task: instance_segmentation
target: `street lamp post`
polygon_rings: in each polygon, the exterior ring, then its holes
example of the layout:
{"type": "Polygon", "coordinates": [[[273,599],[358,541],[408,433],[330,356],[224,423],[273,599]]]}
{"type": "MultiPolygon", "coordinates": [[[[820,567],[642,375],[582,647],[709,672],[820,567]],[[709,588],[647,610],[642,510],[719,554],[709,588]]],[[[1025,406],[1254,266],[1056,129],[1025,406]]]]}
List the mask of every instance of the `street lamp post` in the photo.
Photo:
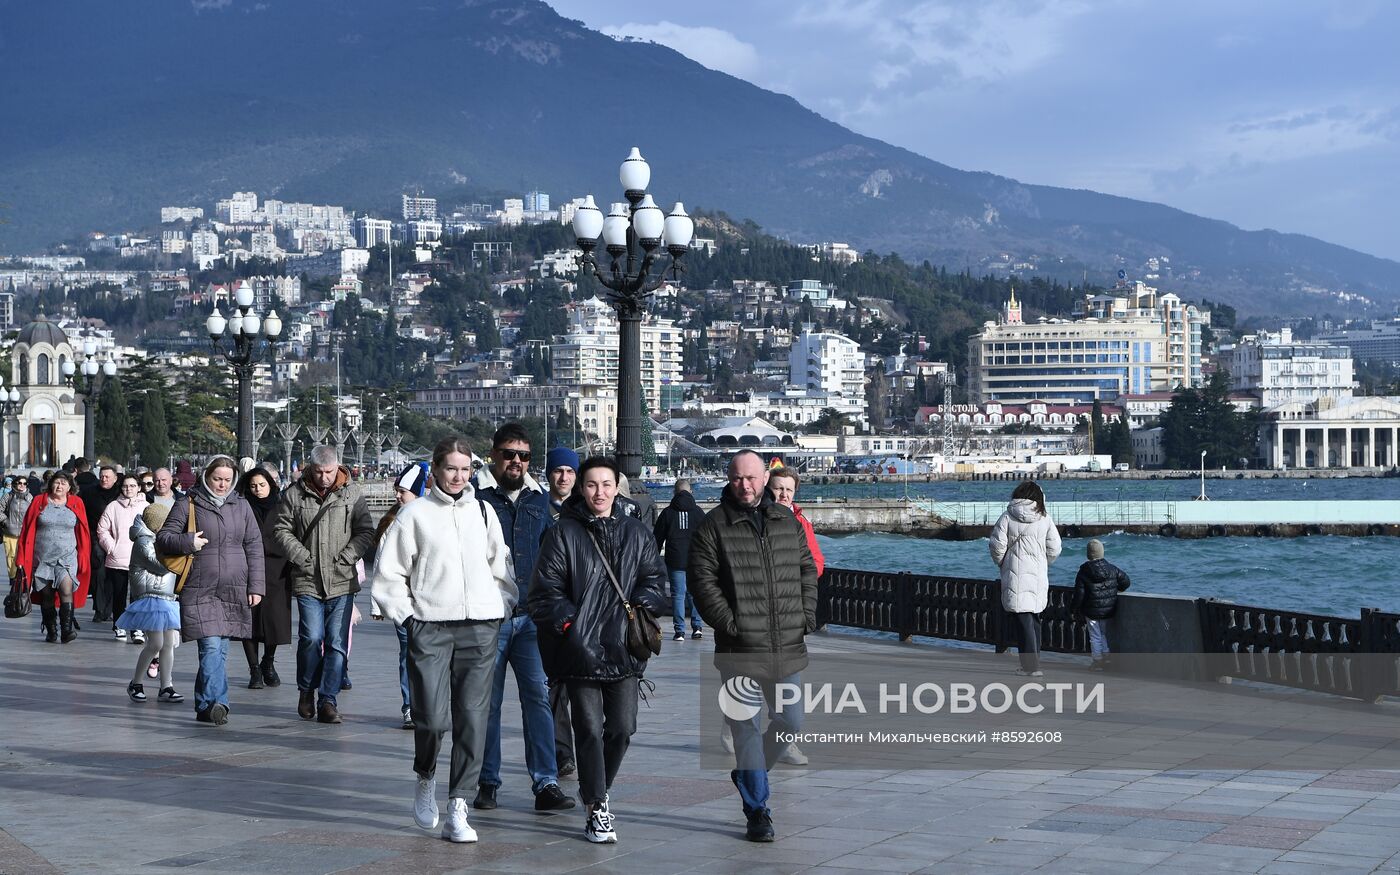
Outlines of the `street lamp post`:
{"type": "Polygon", "coordinates": [[[20,408],[21,397],[17,388],[4,389],[3,378],[0,378],[0,461],[8,467],[17,464],[19,460],[10,458],[10,448],[6,446],[8,439],[8,420],[10,416],[15,415],[20,408]]]}
{"type": "Polygon", "coordinates": [[[62,367],[63,376],[84,396],[84,457],[89,460],[96,460],[95,441],[95,407],[97,394],[100,390],[99,375],[109,378],[115,377],[117,370],[116,362],[110,354],[105,361],[99,362],[97,358],[98,345],[95,339],[89,334],[83,338],[81,349],[84,357],[80,365],[72,361],[64,361],[62,367]]]}
{"type": "Polygon", "coordinates": [[[239,400],[237,437],[239,458],[257,458],[254,444],[252,378],[257,365],[266,349],[272,347],[282,328],[282,321],[275,311],[271,311],[263,318],[253,312],[253,292],[246,282],[240,282],[235,293],[236,312],[227,319],[216,307],[207,320],[206,326],[214,352],[224,358],[233,369],[237,379],[239,400]],[[223,342],[227,330],[228,340],[223,342]]]}
{"type": "Polygon", "coordinates": [[[1207,451],[1202,450],[1200,454],[1200,494],[1197,500],[1205,501],[1207,498],[1205,489],[1204,466],[1207,451]]]}
{"type": "Polygon", "coordinates": [[[684,269],[680,261],[688,251],[695,225],[678,201],[669,215],[665,215],[645,190],[650,180],[650,168],[635,146],[618,173],[627,203],[614,203],[605,218],[590,195],[574,214],[573,227],[578,247],[582,252],[581,271],[590,272],[609,291],[608,300],[617,312],[620,327],[617,432],[617,461],[623,474],[634,480],[640,476],[642,460],[642,396],[640,360],[640,326],[648,297],[664,283],[667,268],[675,278],[684,269]],[[593,253],[601,238],[611,262],[607,269],[601,269],[593,253]],[[660,257],[660,247],[664,246],[671,262],[654,277],[650,273],[660,257]]]}

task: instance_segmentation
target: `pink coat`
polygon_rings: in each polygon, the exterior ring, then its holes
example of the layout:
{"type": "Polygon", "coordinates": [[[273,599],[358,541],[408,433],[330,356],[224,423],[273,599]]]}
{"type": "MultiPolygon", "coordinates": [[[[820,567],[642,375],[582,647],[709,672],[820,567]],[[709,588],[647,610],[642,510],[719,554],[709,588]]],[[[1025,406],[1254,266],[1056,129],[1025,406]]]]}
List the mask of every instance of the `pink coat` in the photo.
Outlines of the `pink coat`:
{"type": "Polygon", "coordinates": [[[133,544],[129,534],[131,526],[135,519],[142,514],[148,505],[144,495],[139,493],[128,502],[126,498],[120,497],[108,504],[99,520],[96,533],[98,541],[106,553],[105,567],[120,570],[128,570],[133,544]]]}

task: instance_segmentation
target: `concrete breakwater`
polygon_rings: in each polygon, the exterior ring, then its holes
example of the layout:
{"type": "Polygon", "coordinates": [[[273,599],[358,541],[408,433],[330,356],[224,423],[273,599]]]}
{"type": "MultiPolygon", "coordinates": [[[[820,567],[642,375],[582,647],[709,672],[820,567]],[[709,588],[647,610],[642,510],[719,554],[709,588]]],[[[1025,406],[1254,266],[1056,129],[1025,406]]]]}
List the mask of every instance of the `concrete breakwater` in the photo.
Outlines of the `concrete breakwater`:
{"type": "MultiPolygon", "coordinates": [[[[1026,473],[1014,472],[915,474],[908,475],[883,473],[841,474],[809,474],[804,477],[804,483],[819,485],[845,485],[869,483],[922,484],[934,483],[1037,480],[1108,481],[1200,480],[1201,471],[1181,469],[1135,470],[1127,471],[1075,471],[1026,473]]],[[[1362,478],[1400,477],[1400,469],[1352,467],[1346,468],[1273,470],[1269,469],[1206,469],[1205,480],[1256,480],[1277,479],[1322,480],[1362,478]]]]}

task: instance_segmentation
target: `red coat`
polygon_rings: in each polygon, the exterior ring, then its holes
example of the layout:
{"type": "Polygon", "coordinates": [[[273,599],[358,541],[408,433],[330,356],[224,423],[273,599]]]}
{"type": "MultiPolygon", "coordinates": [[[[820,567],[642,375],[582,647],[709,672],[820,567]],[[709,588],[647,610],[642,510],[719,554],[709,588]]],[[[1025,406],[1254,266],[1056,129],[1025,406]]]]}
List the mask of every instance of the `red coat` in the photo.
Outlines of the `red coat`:
{"type": "MultiPolygon", "coordinates": [[[[91,557],[90,535],[84,503],[77,495],[69,493],[66,506],[76,517],[75,531],[78,572],[78,578],[73,601],[75,609],[85,606],[89,586],[91,557]]],[[[16,565],[24,569],[32,581],[33,556],[35,532],[38,518],[49,502],[49,495],[41,493],[35,497],[25,515],[17,545],[16,565]]]]}
{"type": "Polygon", "coordinates": [[[825,565],[824,557],[818,545],[814,530],[810,522],[802,513],[801,508],[794,503],[793,508],[793,513],[804,529],[809,549],[815,562],[818,578],[822,575],[825,565]]]}

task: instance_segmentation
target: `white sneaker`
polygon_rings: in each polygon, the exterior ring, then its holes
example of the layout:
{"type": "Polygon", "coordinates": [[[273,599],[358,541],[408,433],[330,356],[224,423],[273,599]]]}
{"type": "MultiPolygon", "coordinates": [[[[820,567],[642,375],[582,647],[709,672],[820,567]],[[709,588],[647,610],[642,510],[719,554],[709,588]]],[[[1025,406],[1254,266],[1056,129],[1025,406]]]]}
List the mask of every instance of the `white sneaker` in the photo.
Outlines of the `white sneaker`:
{"type": "Polygon", "coordinates": [[[114,639],[118,641],[126,641],[128,636],[126,630],[122,629],[114,629],[114,639]]]}
{"type": "Polygon", "coordinates": [[[590,811],[585,829],[585,838],[592,843],[616,843],[615,816],[610,812],[607,797],[597,807],[590,811]]]}
{"type": "Polygon", "coordinates": [[[734,753],[734,742],[731,728],[727,720],[722,724],[721,735],[721,742],[725,751],[729,753],[734,753]]]}
{"type": "Polygon", "coordinates": [[[476,832],[468,823],[467,816],[468,804],[466,798],[454,797],[449,800],[449,809],[447,819],[443,826],[442,835],[444,839],[459,843],[468,843],[475,842],[479,839],[476,832]]]}
{"type": "Polygon", "coordinates": [[[416,786],[414,809],[415,824],[419,827],[426,830],[435,828],[439,821],[439,812],[435,798],[436,788],[435,779],[419,779],[416,786]]]}
{"type": "Polygon", "coordinates": [[[140,630],[135,630],[131,632],[131,640],[133,644],[143,644],[147,641],[144,632],[140,630]]]}
{"type": "Polygon", "coordinates": [[[778,757],[778,762],[798,766],[806,766],[809,762],[808,757],[794,744],[789,744],[778,757]]]}

